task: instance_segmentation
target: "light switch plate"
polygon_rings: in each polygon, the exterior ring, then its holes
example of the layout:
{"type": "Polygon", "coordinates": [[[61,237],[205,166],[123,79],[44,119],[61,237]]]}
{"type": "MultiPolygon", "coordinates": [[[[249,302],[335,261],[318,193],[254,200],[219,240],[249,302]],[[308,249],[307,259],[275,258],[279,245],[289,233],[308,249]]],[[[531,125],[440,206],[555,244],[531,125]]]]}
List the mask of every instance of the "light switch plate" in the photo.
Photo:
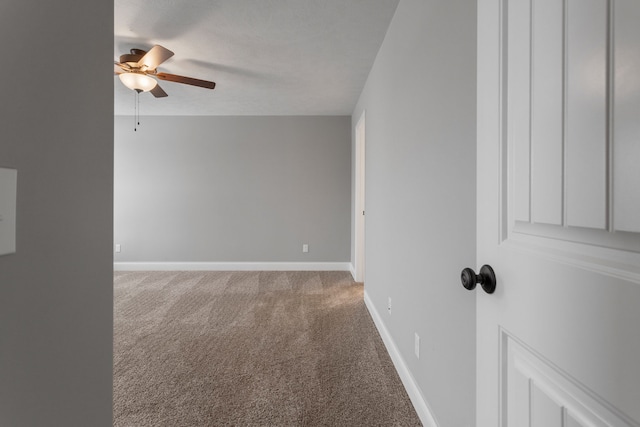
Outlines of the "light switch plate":
{"type": "Polygon", "coordinates": [[[17,170],[14,169],[0,168],[0,255],[11,254],[16,252],[16,210],[17,188],[17,170]]]}

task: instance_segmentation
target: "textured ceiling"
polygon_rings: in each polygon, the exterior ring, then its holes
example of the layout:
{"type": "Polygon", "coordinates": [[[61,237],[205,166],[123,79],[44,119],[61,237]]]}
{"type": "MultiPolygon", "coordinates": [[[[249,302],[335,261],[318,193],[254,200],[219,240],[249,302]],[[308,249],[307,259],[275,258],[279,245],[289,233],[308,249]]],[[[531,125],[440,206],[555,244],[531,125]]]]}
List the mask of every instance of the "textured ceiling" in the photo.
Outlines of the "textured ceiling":
{"type": "MultiPolygon", "coordinates": [[[[145,115],[351,115],[399,0],[115,0],[115,45],[114,60],[134,47],[146,50],[155,44],[161,44],[176,54],[160,66],[159,71],[214,81],[218,84],[215,91],[163,81],[159,82],[169,97],[156,99],[148,93],[140,94],[140,114],[145,115]]],[[[134,111],[134,94],[114,78],[115,115],[132,115],[134,111]]]]}

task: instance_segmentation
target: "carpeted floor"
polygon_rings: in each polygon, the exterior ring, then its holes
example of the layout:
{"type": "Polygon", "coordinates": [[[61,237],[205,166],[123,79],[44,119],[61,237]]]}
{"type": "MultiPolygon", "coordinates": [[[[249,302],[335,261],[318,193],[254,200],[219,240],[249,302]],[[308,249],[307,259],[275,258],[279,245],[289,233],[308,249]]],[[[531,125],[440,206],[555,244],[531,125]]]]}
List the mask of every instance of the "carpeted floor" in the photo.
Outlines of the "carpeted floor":
{"type": "Polygon", "coordinates": [[[116,272],[114,282],[114,426],[180,426],[417,426],[421,425],[363,302],[363,287],[346,272],[116,272]]]}

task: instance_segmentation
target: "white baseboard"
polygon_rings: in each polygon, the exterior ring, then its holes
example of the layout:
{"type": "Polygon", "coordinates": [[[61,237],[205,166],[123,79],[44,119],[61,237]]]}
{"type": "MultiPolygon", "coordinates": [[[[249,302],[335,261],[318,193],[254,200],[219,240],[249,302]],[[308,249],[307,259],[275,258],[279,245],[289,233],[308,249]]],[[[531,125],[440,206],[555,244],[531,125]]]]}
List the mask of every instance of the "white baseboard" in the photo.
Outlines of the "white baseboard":
{"type": "Polygon", "coordinates": [[[351,274],[353,279],[355,280],[356,274],[355,270],[355,266],[354,263],[350,263],[349,266],[349,270],[351,274]]]}
{"type": "Polygon", "coordinates": [[[350,263],[346,262],[114,262],[114,271],[350,271],[350,263]]]}
{"type": "Polygon", "coordinates": [[[393,339],[386,328],[380,315],[365,290],[364,297],[365,304],[368,309],[375,324],[381,336],[387,350],[415,409],[424,427],[439,427],[433,414],[416,381],[408,368],[393,339]]]}

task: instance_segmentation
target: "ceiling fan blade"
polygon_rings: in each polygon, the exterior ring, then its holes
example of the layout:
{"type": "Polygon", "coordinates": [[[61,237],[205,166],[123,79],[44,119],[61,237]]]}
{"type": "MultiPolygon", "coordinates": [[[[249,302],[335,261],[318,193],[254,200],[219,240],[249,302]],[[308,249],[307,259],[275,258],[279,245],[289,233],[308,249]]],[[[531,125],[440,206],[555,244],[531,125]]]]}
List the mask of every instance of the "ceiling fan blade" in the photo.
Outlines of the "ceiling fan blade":
{"type": "Polygon", "coordinates": [[[119,62],[118,61],[114,61],[114,71],[115,73],[119,73],[126,72],[131,70],[131,68],[128,64],[119,62]]]}
{"type": "Polygon", "coordinates": [[[150,92],[154,97],[159,98],[163,97],[167,97],[169,95],[158,85],[156,85],[150,92]]]}
{"type": "Polygon", "coordinates": [[[125,72],[122,67],[120,67],[116,62],[114,65],[114,74],[121,74],[125,72]]]}
{"type": "Polygon", "coordinates": [[[173,52],[159,45],[154,45],[138,62],[137,66],[141,67],[145,66],[147,69],[152,70],[156,69],[158,65],[162,63],[174,55],[173,52]]]}
{"type": "Polygon", "coordinates": [[[215,89],[216,83],[214,82],[203,80],[187,77],[172,74],[164,73],[158,73],[154,76],[162,80],[173,82],[186,84],[210,89],[215,89]]]}

